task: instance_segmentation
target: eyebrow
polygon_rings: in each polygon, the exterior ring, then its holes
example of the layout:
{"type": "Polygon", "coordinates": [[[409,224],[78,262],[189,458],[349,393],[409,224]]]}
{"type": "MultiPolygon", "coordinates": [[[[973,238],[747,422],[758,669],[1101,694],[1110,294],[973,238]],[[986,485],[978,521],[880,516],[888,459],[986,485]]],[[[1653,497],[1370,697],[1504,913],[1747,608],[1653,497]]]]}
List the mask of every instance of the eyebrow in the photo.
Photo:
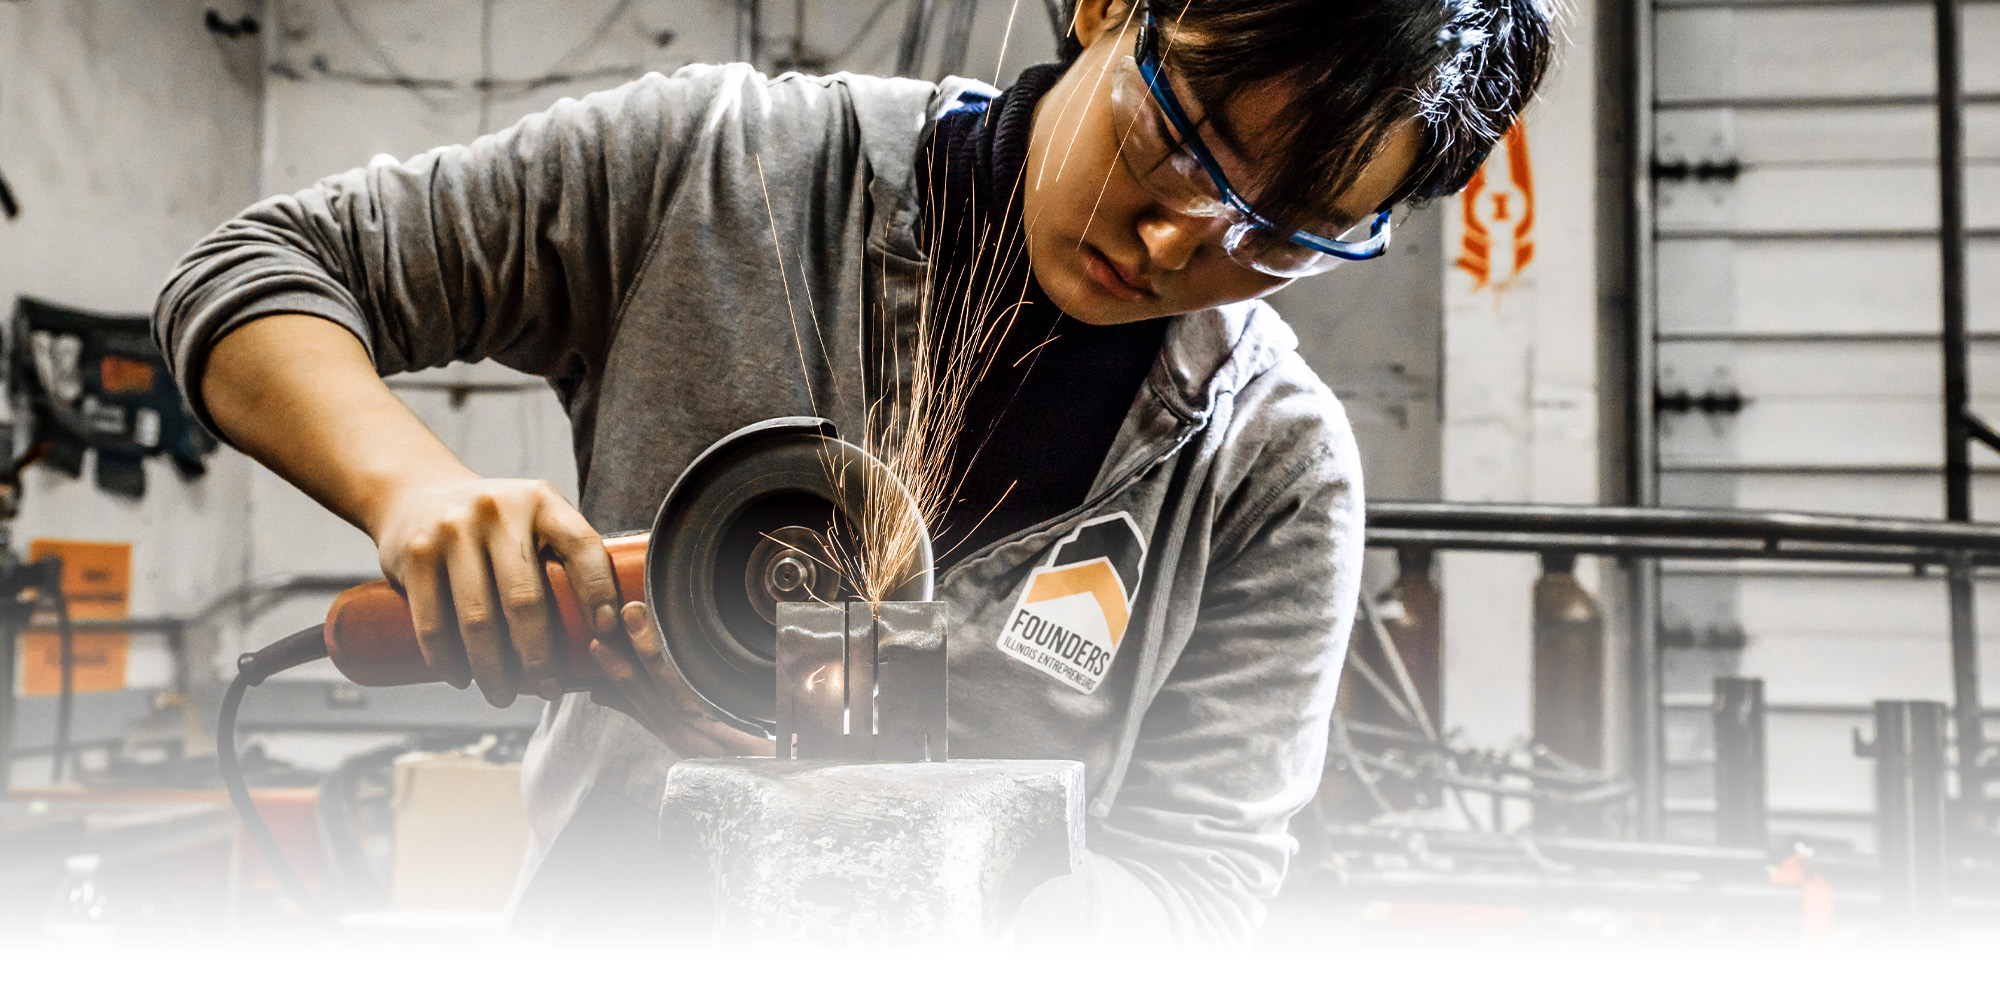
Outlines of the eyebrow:
{"type": "MultiPolygon", "coordinates": [[[[1202,137],[1202,143],[1213,151],[1218,144],[1242,165],[1254,165],[1253,158],[1244,149],[1241,136],[1226,116],[1209,114],[1205,109],[1199,114],[1190,114],[1187,101],[1183,100],[1163,61],[1160,67],[1163,84],[1179,104],[1181,113],[1188,118],[1191,128],[1198,134],[1205,126],[1211,129],[1219,143],[1202,137]]],[[[1381,210],[1380,206],[1351,217],[1336,204],[1324,204],[1307,208],[1308,219],[1299,231],[1310,231],[1306,226],[1323,225],[1335,231],[1324,233],[1325,237],[1331,238],[1367,221],[1381,210]]],[[[1163,129],[1171,126],[1162,113],[1158,123],[1163,129]]],[[[1239,179],[1230,177],[1231,186],[1238,185],[1239,179]]],[[[1239,186],[1238,193],[1248,197],[1239,186]]]]}
{"type": "MultiPolygon", "coordinates": [[[[1189,111],[1189,101],[1182,98],[1166,65],[1163,61],[1160,65],[1160,73],[1164,87],[1180,106],[1181,113],[1188,118],[1191,128],[1198,134],[1204,126],[1211,128],[1225,150],[1238,160],[1248,163],[1253,159],[1246,152],[1240,135],[1226,116],[1211,114],[1205,109],[1197,115],[1189,111]]],[[[1203,139],[1203,143],[1212,147],[1216,144],[1203,139]]]]}
{"type": "Polygon", "coordinates": [[[1225,150],[1236,159],[1246,164],[1250,164],[1254,158],[1246,151],[1241,137],[1227,117],[1222,115],[1206,115],[1192,121],[1193,127],[1198,131],[1205,125],[1211,127],[1225,150]]]}

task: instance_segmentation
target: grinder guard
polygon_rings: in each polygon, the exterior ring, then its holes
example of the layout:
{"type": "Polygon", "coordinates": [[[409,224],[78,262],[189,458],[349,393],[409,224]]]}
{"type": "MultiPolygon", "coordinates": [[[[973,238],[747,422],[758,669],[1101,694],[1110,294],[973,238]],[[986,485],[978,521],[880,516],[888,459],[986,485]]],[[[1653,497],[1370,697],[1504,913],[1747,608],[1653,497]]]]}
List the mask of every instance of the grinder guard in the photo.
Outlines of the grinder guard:
{"type": "MultiPolygon", "coordinates": [[[[763,600],[837,602],[856,595],[835,571],[835,557],[805,537],[834,535],[845,550],[857,550],[856,524],[863,522],[864,484],[875,459],[837,437],[833,424],[823,419],[792,417],[764,421],[739,429],[702,452],[675,481],[656,518],[645,558],[645,599],[669,659],[698,695],[741,730],[770,736],[777,724],[775,622],[763,600]]],[[[893,576],[905,579],[887,598],[899,601],[930,601],[934,566],[927,532],[921,530],[915,552],[893,576]]],[[[896,482],[894,500],[906,504],[902,515],[922,515],[905,489],[896,482]]],[[[880,480],[894,481],[884,470],[880,480]]]]}

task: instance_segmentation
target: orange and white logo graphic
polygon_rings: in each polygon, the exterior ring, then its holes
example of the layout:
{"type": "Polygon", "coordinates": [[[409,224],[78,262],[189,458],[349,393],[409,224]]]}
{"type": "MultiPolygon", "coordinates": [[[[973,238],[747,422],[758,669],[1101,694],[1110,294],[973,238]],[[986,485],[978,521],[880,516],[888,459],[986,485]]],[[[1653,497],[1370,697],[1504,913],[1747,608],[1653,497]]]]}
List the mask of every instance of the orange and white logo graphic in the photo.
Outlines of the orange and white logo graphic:
{"type": "Polygon", "coordinates": [[[1094,692],[1109,669],[1126,632],[1141,578],[1147,546],[1130,514],[1121,512],[1086,521],[1055,546],[1046,565],[1033,570],[996,645],[1002,652],[1086,694],[1094,692]]]}
{"type": "Polygon", "coordinates": [[[1534,256],[1534,192],[1526,132],[1517,120],[1461,193],[1463,237],[1456,266],[1473,276],[1473,288],[1506,288],[1524,271],[1534,256]]]}

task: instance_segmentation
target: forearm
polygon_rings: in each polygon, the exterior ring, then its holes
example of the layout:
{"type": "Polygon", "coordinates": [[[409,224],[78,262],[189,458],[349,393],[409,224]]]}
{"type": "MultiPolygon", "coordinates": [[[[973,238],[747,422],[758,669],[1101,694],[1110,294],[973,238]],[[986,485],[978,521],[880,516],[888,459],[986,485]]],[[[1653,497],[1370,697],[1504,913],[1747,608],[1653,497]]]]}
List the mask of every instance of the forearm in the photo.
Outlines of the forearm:
{"type": "Polygon", "coordinates": [[[395,495],[408,489],[476,478],[384,384],[355,336],[337,324],[311,315],[282,314],[251,321],[219,341],[208,356],[201,387],[211,418],[230,442],[357,527],[377,537],[384,508],[395,495]]]}

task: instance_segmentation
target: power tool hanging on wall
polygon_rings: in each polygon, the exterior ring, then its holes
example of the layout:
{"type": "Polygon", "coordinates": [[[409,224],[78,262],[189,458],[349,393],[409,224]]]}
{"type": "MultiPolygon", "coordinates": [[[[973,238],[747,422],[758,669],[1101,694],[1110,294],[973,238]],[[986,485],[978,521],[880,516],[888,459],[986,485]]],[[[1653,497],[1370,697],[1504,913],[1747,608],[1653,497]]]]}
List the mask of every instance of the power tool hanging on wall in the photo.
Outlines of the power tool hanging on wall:
{"type": "MultiPolygon", "coordinates": [[[[863,550],[859,524],[887,516],[923,517],[915,501],[882,463],[838,436],[832,423],[812,417],[762,421],[734,432],[702,452],[675,480],[649,532],[606,538],[622,601],[644,601],[670,663],[707,704],[740,730],[770,736],[780,733],[778,607],[786,602],[838,606],[859,596],[838,566],[853,562],[842,554],[863,550]],[[863,510],[870,480],[892,508],[863,510]]],[[[286,890],[311,914],[330,920],[331,912],[300,882],[249,798],[234,745],[236,719],[245,691],[282,671],[325,657],[357,685],[380,687],[438,682],[422,660],[408,601],[385,581],[349,589],[335,600],[324,622],[243,657],[224,698],[217,729],[218,766],[233,803],[286,890]]],[[[583,692],[603,680],[586,648],[593,637],[559,564],[550,564],[549,585],[566,643],[564,689],[583,692]]],[[[930,601],[935,575],[929,536],[921,529],[903,564],[886,567],[886,577],[904,579],[888,596],[894,603],[930,601]]]]}

